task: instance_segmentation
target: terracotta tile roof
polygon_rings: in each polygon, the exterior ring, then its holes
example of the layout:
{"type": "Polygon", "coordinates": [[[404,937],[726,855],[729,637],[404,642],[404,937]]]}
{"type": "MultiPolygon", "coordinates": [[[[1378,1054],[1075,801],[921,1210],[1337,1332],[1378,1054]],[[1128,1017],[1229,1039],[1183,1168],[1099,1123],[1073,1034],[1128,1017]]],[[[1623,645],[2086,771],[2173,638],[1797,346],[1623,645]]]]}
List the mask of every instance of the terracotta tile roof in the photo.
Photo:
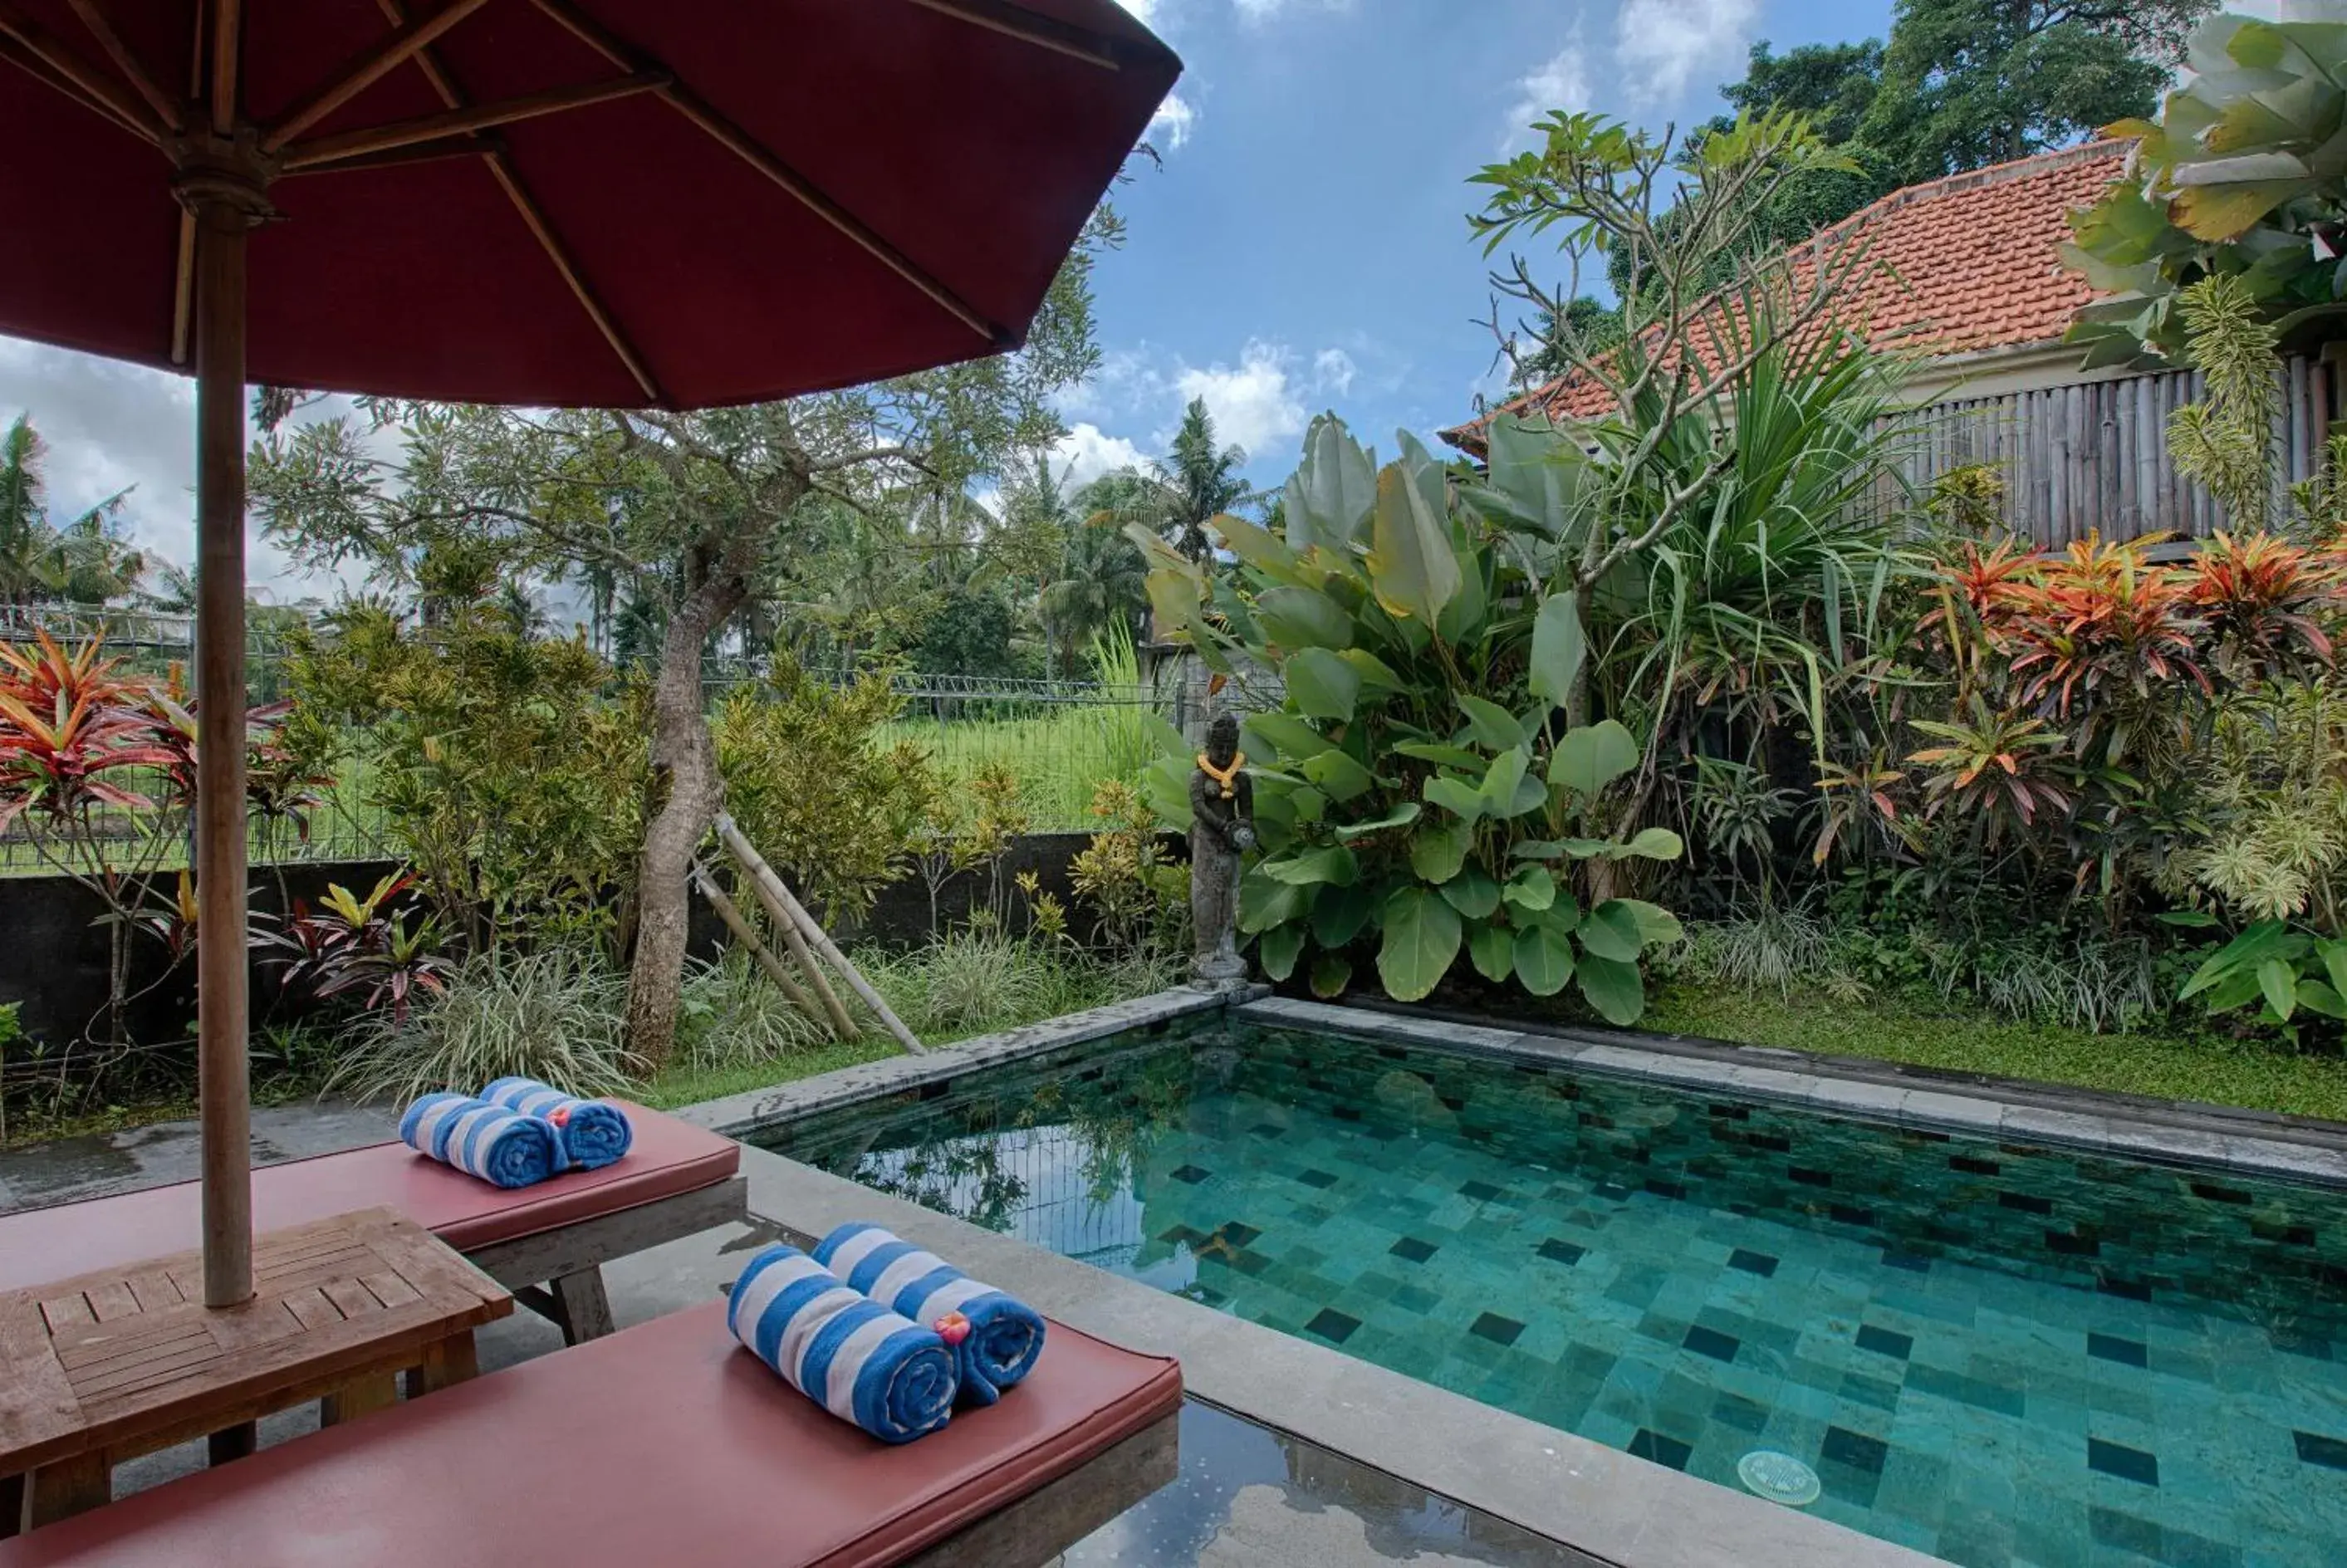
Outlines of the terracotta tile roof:
{"type": "MultiPolygon", "coordinates": [[[[1841,320],[1863,328],[1875,344],[1942,356],[2048,343],[2060,338],[2076,311],[2097,296],[2083,278],[2062,264],[2057,247],[2071,238],[2065,214],[2092,203],[2122,171],[2131,141],[2102,139],[1896,190],[1801,244],[1792,261],[1797,289],[1814,267],[1817,253],[1861,239],[1869,247],[1866,261],[1845,292],[1841,320]]],[[[1594,381],[1567,375],[1493,411],[1584,417],[1608,411],[1611,400],[1594,381]]],[[[1454,446],[1480,453],[1487,415],[1442,434],[1454,446]]]]}

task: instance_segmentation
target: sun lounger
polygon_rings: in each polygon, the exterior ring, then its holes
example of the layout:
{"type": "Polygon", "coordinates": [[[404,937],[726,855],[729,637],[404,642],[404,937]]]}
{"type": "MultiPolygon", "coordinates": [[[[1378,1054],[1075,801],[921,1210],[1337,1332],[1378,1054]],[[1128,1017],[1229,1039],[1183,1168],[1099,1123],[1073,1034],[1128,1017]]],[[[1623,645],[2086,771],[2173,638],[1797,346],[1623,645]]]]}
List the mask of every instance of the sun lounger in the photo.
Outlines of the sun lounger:
{"type": "Polygon", "coordinates": [[[792,1389],[726,1333],[723,1303],[712,1303],[515,1367],[0,1542],[0,1568],[98,1563],[137,1568],[231,1563],[243,1568],[493,1563],[503,1568],[643,1568],[655,1564],[848,1567],[907,1563],[958,1568],[1034,1568],[1174,1477],[1181,1378],[1174,1362],[1121,1350],[1054,1322],[1033,1374],[994,1407],[958,1413],[946,1428],[902,1448],[880,1443],[792,1389]]]}
{"type": "MultiPolygon", "coordinates": [[[[394,1208],[456,1248],[533,1309],[559,1323],[572,1344],[610,1331],[611,1320],[599,1267],[607,1261],[746,1217],[746,1181],[738,1174],[739,1145],[725,1138],[656,1112],[621,1102],[636,1129],[635,1142],[625,1158],[593,1171],[572,1171],[531,1187],[502,1190],[393,1142],[259,1168],[252,1173],[252,1219],[256,1231],[268,1231],[380,1205],[394,1208]]],[[[0,1291],[22,1288],[179,1251],[200,1235],[200,1184],[190,1182],[0,1216],[0,1291]]]]}

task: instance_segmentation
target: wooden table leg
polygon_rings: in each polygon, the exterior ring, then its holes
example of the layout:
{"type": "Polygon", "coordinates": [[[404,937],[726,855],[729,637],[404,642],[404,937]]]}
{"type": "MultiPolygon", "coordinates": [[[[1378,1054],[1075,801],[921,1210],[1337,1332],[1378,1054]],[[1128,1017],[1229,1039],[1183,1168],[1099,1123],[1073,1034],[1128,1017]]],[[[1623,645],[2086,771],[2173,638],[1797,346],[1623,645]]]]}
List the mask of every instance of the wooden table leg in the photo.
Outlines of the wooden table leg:
{"type": "Polygon", "coordinates": [[[110,1501],[110,1467],[104,1451],[94,1451],[38,1468],[26,1479],[22,1517],[24,1529],[31,1530],[110,1501]]]}
{"type": "Polygon", "coordinates": [[[342,1424],[375,1410],[388,1408],[398,1402],[396,1372],[384,1370],[366,1373],[321,1399],[321,1426],[328,1427],[342,1424]]]}
{"type": "Polygon", "coordinates": [[[474,1336],[469,1330],[425,1347],[422,1364],[409,1373],[408,1390],[410,1398],[439,1390],[477,1376],[477,1354],[474,1336]]]}
{"type": "Polygon", "coordinates": [[[250,1456],[257,1450],[257,1422],[246,1421],[210,1433],[208,1438],[208,1463],[215,1466],[250,1456]]]}
{"type": "Polygon", "coordinates": [[[0,1477],[0,1540],[6,1540],[21,1532],[26,1478],[21,1475],[0,1477]]]}
{"type": "Polygon", "coordinates": [[[555,1278],[548,1283],[559,1311],[566,1344],[574,1345],[614,1332],[615,1326],[599,1266],[555,1278]]]}

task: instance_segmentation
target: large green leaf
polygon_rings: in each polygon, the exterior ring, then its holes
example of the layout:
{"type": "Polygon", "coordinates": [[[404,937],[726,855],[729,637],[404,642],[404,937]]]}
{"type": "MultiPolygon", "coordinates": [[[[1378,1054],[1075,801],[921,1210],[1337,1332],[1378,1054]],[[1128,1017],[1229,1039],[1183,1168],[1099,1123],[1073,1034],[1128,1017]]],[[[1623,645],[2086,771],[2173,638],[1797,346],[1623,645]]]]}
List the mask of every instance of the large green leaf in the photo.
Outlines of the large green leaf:
{"type": "Polygon", "coordinates": [[[1377,961],[1380,978],[1389,995],[1399,1000],[1410,1001],[1423,999],[1434,989],[1456,958],[1463,933],[1459,915],[1449,904],[1421,887],[1403,887],[1390,897],[1383,911],[1383,936],[1377,961]]]}
{"type": "Polygon", "coordinates": [[[1285,981],[1289,978],[1303,947],[1306,936],[1305,928],[1300,923],[1289,922],[1264,931],[1257,939],[1256,955],[1266,974],[1275,981],[1285,981]]]}
{"type": "Polygon", "coordinates": [[[1512,971],[1515,933],[1504,925],[1482,924],[1475,927],[1469,934],[1468,944],[1471,959],[1477,971],[1489,980],[1499,982],[1505,981],[1512,971]]]}
{"type": "Polygon", "coordinates": [[[1410,838],[1409,857],[1413,871],[1422,881],[1431,884],[1444,883],[1458,874],[1473,842],[1472,824],[1457,821],[1431,821],[1420,824],[1410,838]]]}
{"type": "Polygon", "coordinates": [[[1238,927],[1242,933],[1257,934],[1303,916],[1311,904],[1312,893],[1309,886],[1282,882],[1261,874],[1260,867],[1246,874],[1241,882],[1238,927]]]}
{"type": "Polygon", "coordinates": [[[1468,721],[1471,740],[1491,753],[1503,753],[1522,746],[1527,738],[1518,718],[1498,703],[1469,693],[1458,693],[1456,702],[1468,721]]]}
{"type": "Polygon", "coordinates": [[[1418,820],[1423,810],[1419,802],[1406,800],[1378,818],[1348,824],[1331,824],[1329,830],[1339,841],[1349,841],[1410,824],[1418,820]]]}
{"type": "Polygon", "coordinates": [[[1467,747],[1446,743],[1400,742],[1391,747],[1396,753],[1419,760],[1432,762],[1444,766],[1473,771],[1486,768],[1489,759],[1483,754],[1467,747]]]}
{"type": "Polygon", "coordinates": [[[1368,792],[1377,782],[1369,771],[1344,752],[1332,749],[1306,759],[1300,765],[1300,771],[1337,803],[1348,802],[1368,792]]]}
{"type": "Polygon", "coordinates": [[[1316,958],[1310,973],[1309,985],[1315,996],[1326,999],[1331,999],[1341,995],[1348,988],[1352,978],[1353,965],[1340,954],[1324,952],[1316,958]]]}
{"type": "Polygon", "coordinates": [[[1289,713],[1259,712],[1249,715],[1243,723],[1243,743],[1247,745],[1258,762],[1303,759],[1329,750],[1335,744],[1309,723],[1289,713]]]}
{"type": "Polygon", "coordinates": [[[1350,646],[1354,640],[1354,620],[1330,598],[1314,589],[1296,586],[1280,586],[1258,595],[1253,610],[1261,630],[1273,642],[1290,650],[1317,647],[1338,651],[1350,646]]]}
{"type": "Polygon", "coordinates": [[[1363,685],[1377,691],[1395,692],[1404,690],[1404,681],[1385,661],[1368,651],[1358,647],[1342,650],[1338,656],[1354,670],[1363,685]]]}
{"type": "Polygon", "coordinates": [[[1521,748],[1510,748],[1496,755],[1486,771],[1479,792],[1483,797],[1484,810],[1494,816],[1503,817],[1512,814],[1517,784],[1522,783],[1530,760],[1529,753],[1521,748]]]}
{"type": "Polygon", "coordinates": [[[1343,845],[1322,846],[1286,859],[1262,861],[1258,868],[1262,874],[1276,881],[1297,885],[1333,884],[1342,886],[1358,881],[1358,865],[1353,852],[1343,845]]]}
{"type": "Polygon", "coordinates": [[[1463,916],[1471,919],[1481,919],[1492,914],[1498,908],[1501,889],[1498,883],[1481,867],[1471,865],[1462,868],[1457,876],[1439,886],[1438,893],[1463,916]]]}
{"type": "Polygon", "coordinates": [[[2178,995],[2179,1001],[2210,989],[2235,970],[2252,970],[2268,957],[2277,956],[2289,933],[2285,923],[2277,919],[2255,922],[2197,969],[2178,995]]]}
{"type": "Polygon", "coordinates": [[[1486,802],[1480,787],[1451,775],[1442,774],[1427,779],[1422,787],[1423,797],[1430,803],[1442,807],[1471,824],[1483,815],[1486,802]]]}
{"type": "Polygon", "coordinates": [[[2259,964],[2257,972],[2260,989],[2268,1005],[2281,1021],[2287,1022],[2296,1009],[2296,975],[2291,964],[2279,958],[2267,958],[2259,964]]]}
{"type": "Polygon", "coordinates": [[[1535,619],[1527,683],[1532,693],[1555,705],[1563,705],[1575,682],[1586,653],[1586,641],[1574,597],[1570,593],[1556,593],[1544,598],[1535,619]]]}
{"type": "Polygon", "coordinates": [[[1512,962],[1518,979],[1532,995],[1546,997],[1558,993],[1573,978],[1576,966],[1570,938],[1547,926],[1534,923],[1518,930],[1512,943],[1512,962]]]}
{"type": "Polygon", "coordinates": [[[1227,514],[1217,514],[1208,524],[1221,538],[1225,544],[1242,560],[1282,582],[1296,582],[1300,564],[1296,551],[1255,523],[1227,514]]]}
{"type": "Polygon", "coordinates": [[[1411,618],[1430,628],[1436,623],[1441,610],[1459,590],[1461,568],[1452,551],[1447,523],[1430,507],[1425,494],[1399,464],[1389,464],[1378,474],[1371,549],[1367,561],[1372,589],[1381,607],[1392,616],[1411,618]]]}
{"type": "Polygon", "coordinates": [[[1307,434],[1303,462],[1288,485],[1286,498],[1286,522],[1289,544],[1300,551],[1318,543],[1335,552],[1348,547],[1375,502],[1377,474],[1372,459],[1333,415],[1316,417],[1307,434]]]}
{"type": "Polygon", "coordinates": [[[1645,1011],[1644,980],[1636,965],[1593,956],[1585,952],[1575,968],[1583,994],[1603,1018],[1622,1028],[1635,1024],[1645,1011]]]}
{"type": "Polygon", "coordinates": [[[1554,904],[1558,893],[1553,875],[1538,864],[1529,864],[1521,866],[1508,878],[1503,896],[1511,906],[1531,912],[1545,911],[1554,904]]]}
{"type": "Polygon", "coordinates": [[[1583,949],[1600,958],[1634,965],[1645,943],[1636,913],[1625,900],[1615,898],[1597,905],[1581,922],[1577,935],[1583,949]]]}
{"type": "Polygon", "coordinates": [[[1629,840],[1624,848],[1627,855],[1661,861],[1676,860],[1684,854],[1684,845],[1680,835],[1671,830],[1657,826],[1651,826],[1641,830],[1629,840]]]}
{"type": "Polygon", "coordinates": [[[1337,722],[1351,721],[1361,682],[1359,673],[1337,653],[1315,646],[1292,654],[1283,669],[1289,697],[1306,715],[1337,722]]]}
{"type": "Polygon", "coordinates": [[[1629,909],[1636,921],[1644,945],[1650,947],[1677,941],[1683,935],[1683,928],[1676,916],[1664,907],[1644,900],[1622,898],[1609,901],[1629,909]]]}
{"type": "Polygon", "coordinates": [[[1375,897],[1370,888],[1357,882],[1348,886],[1323,885],[1312,904],[1311,923],[1313,938],[1322,948],[1334,951],[1349,944],[1367,925],[1375,906],[1375,897]]]}
{"type": "Polygon", "coordinates": [[[1556,744],[1548,771],[1549,783],[1570,789],[1584,797],[1594,797],[1614,781],[1637,766],[1643,753],[1634,735],[1618,722],[1611,719],[1568,732],[1556,744]]]}

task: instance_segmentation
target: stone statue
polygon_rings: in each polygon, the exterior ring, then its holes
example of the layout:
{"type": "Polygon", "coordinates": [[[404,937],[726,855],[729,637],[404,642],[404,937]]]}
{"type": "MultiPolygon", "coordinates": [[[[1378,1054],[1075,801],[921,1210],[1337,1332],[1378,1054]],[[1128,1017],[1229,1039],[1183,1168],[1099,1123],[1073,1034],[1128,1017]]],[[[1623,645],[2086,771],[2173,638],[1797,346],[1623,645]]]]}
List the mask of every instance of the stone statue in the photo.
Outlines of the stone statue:
{"type": "Polygon", "coordinates": [[[1191,835],[1193,908],[1195,947],[1193,975],[1197,983],[1223,989],[1245,984],[1248,968],[1236,946],[1236,927],[1243,854],[1255,846],[1251,780],[1242,772],[1245,759],[1238,748],[1238,722],[1226,713],[1212,721],[1205,752],[1198,756],[1189,789],[1194,821],[1191,835]]]}

